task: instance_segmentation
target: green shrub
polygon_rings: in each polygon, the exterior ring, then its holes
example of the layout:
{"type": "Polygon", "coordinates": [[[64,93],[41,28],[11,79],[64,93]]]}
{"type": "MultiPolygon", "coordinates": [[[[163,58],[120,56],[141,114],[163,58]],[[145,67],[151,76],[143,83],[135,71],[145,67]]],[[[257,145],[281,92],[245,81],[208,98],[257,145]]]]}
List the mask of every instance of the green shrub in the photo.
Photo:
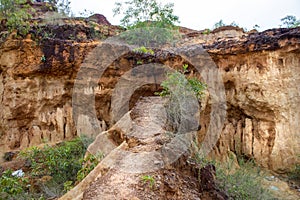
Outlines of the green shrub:
{"type": "Polygon", "coordinates": [[[73,181],[67,181],[63,184],[64,186],[64,192],[67,192],[73,188],[73,181]]]}
{"type": "Polygon", "coordinates": [[[211,33],[211,30],[209,29],[205,29],[202,33],[202,34],[207,35],[211,33]]]}
{"type": "Polygon", "coordinates": [[[213,27],[213,29],[216,29],[220,27],[226,26],[227,25],[223,22],[222,18],[221,20],[215,23],[213,27]]]}
{"type": "Polygon", "coordinates": [[[174,41],[180,38],[181,36],[177,27],[175,27],[175,23],[179,22],[178,16],[174,15],[173,11],[174,4],[168,3],[164,5],[160,3],[156,0],[131,0],[123,2],[117,2],[115,7],[113,11],[115,15],[123,15],[123,18],[121,20],[121,24],[131,31],[122,32],[119,37],[123,39],[130,44],[134,44],[140,46],[154,46],[166,44],[174,44],[174,41]]]}
{"type": "Polygon", "coordinates": [[[148,183],[150,188],[150,189],[154,189],[153,188],[155,184],[155,180],[153,176],[149,175],[145,175],[141,177],[141,179],[144,183],[148,183]]]}
{"type": "MultiPolygon", "coordinates": [[[[20,152],[19,156],[24,159],[25,159],[30,163],[30,167],[29,178],[37,180],[45,176],[49,176],[52,178],[40,186],[43,194],[47,197],[56,197],[61,195],[71,189],[74,185],[77,180],[77,175],[83,166],[85,160],[87,162],[88,161],[84,157],[87,147],[91,143],[91,139],[84,137],[81,138],[76,138],[70,141],[60,143],[56,146],[52,147],[47,145],[42,148],[34,147],[29,148],[20,152]]],[[[85,176],[90,171],[86,170],[85,176]]]]}
{"type": "MultiPolygon", "coordinates": [[[[237,158],[233,153],[229,155],[229,161],[222,163],[202,155],[200,152],[200,145],[196,140],[191,147],[191,159],[198,165],[200,169],[210,164],[214,165],[216,168],[216,177],[215,177],[217,188],[226,193],[229,199],[240,200],[266,200],[277,199],[273,197],[269,190],[264,187],[263,182],[264,178],[264,174],[256,164],[253,160],[246,160],[242,157],[237,158]],[[238,168],[235,161],[238,161],[239,168],[238,168]]],[[[199,176],[200,179],[200,173],[199,176]]]]}
{"type": "Polygon", "coordinates": [[[183,68],[183,72],[175,71],[167,74],[167,79],[162,82],[161,85],[164,89],[159,93],[155,93],[161,96],[165,96],[176,95],[176,93],[181,94],[189,94],[191,91],[200,101],[202,97],[203,97],[205,89],[207,88],[206,84],[202,83],[201,81],[194,77],[190,78],[186,78],[184,74],[183,73],[187,72],[188,66],[189,65],[184,65],[183,68]]]}
{"type": "Polygon", "coordinates": [[[173,14],[174,10],[174,3],[168,3],[164,5],[160,3],[156,0],[127,0],[129,1],[115,3],[115,8],[113,9],[114,15],[123,15],[121,22],[122,25],[127,27],[139,26],[139,23],[150,22],[156,22],[160,24],[158,25],[163,25],[164,27],[168,25],[174,25],[174,23],[179,22],[179,17],[173,14]]]}
{"type": "Polygon", "coordinates": [[[263,187],[262,182],[263,178],[260,174],[260,170],[253,161],[246,161],[243,159],[239,159],[239,164],[240,168],[232,172],[232,163],[229,163],[226,167],[219,165],[217,168],[216,177],[218,185],[222,190],[226,192],[230,199],[243,200],[271,199],[273,198],[269,191],[263,187]]]}
{"type": "Polygon", "coordinates": [[[150,22],[141,22],[136,25],[137,26],[133,26],[127,31],[125,31],[119,34],[118,37],[127,43],[131,45],[143,46],[152,47],[160,47],[166,45],[174,45],[181,37],[181,35],[178,28],[171,26],[160,27],[159,23],[154,22],[148,23],[150,22]]]}
{"type": "Polygon", "coordinates": [[[138,65],[142,65],[143,63],[143,61],[141,60],[137,60],[136,64],[138,65]]]}
{"type": "Polygon", "coordinates": [[[300,20],[298,20],[295,16],[291,15],[287,15],[287,16],[281,19],[282,23],[281,27],[282,26],[283,27],[290,28],[294,28],[300,26],[300,20]]]}
{"type": "Polygon", "coordinates": [[[170,131],[176,133],[183,134],[188,132],[197,130],[199,127],[199,102],[203,96],[206,85],[204,84],[196,78],[188,78],[183,74],[187,71],[188,65],[184,65],[182,71],[175,71],[167,74],[167,78],[161,84],[163,91],[154,93],[167,98],[165,105],[167,118],[166,123],[166,128],[170,131]]]}
{"type": "Polygon", "coordinates": [[[154,51],[151,49],[146,48],[145,46],[143,46],[133,49],[133,51],[138,53],[149,54],[154,55],[154,51]]]}
{"type": "Polygon", "coordinates": [[[48,175],[52,177],[59,182],[67,180],[74,180],[74,177],[76,177],[77,171],[80,170],[81,166],[79,159],[83,157],[85,153],[85,148],[80,138],[76,138],[75,140],[64,142],[55,147],[52,147],[48,145],[41,149],[34,147],[28,149],[20,153],[21,157],[22,157],[30,161],[31,165],[31,175],[40,177],[48,175]]]}
{"type": "Polygon", "coordinates": [[[17,30],[19,34],[24,35],[25,35],[29,32],[30,28],[30,22],[29,22],[32,17],[31,13],[32,9],[27,5],[23,4],[27,1],[25,0],[13,0],[15,1],[9,0],[0,0],[0,19],[5,19],[7,20],[6,24],[9,32],[12,32],[13,30],[17,30]]]}
{"type": "Polygon", "coordinates": [[[8,199],[9,197],[13,197],[19,194],[24,193],[28,190],[28,184],[29,182],[28,178],[22,177],[13,176],[12,174],[12,170],[7,170],[5,171],[4,171],[0,178],[0,199],[8,199]]]}
{"type": "Polygon", "coordinates": [[[93,155],[94,154],[90,154],[83,159],[81,161],[82,168],[77,172],[77,182],[79,182],[85,178],[98,164],[99,162],[104,156],[103,154],[93,155]]]}

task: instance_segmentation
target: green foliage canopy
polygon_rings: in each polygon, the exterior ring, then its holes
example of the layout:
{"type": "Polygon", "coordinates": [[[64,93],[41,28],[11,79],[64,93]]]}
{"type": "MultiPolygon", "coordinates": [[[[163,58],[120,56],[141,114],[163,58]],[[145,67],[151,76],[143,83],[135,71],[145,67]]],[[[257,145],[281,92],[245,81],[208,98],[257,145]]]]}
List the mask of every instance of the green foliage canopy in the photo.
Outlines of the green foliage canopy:
{"type": "Polygon", "coordinates": [[[293,28],[299,26],[300,26],[300,20],[296,20],[298,19],[296,17],[291,15],[287,15],[287,16],[281,19],[282,23],[282,25],[280,26],[288,28],[293,28]]]}
{"type": "Polygon", "coordinates": [[[27,190],[27,186],[29,182],[27,178],[23,177],[13,176],[12,174],[12,170],[5,170],[0,177],[0,199],[5,199],[9,197],[13,197],[26,191],[27,190]]]}
{"type": "Polygon", "coordinates": [[[158,0],[128,0],[123,3],[117,2],[115,8],[113,9],[114,15],[122,15],[123,17],[121,20],[121,25],[132,31],[124,32],[119,36],[128,43],[132,45],[151,47],[156,47],[161,45],[170,44],[174,44],[174,41],[178,40],[181,36],[178,30],[175,25],[179,20],[178,16],[173,14],[174,10],[174,4],[168,3],[164,5],[156,1],[158,0]]]}
{"type": "Polygon", "coordinates": [[[168,96],[173,94],[171,93],[175,93],[178,92],[178,94],[184,94],[187,90],[186,94],[193,93],[200,101],[203,96],[204,96],[207,85],[201,82],[201,81],[194,77],[188,78],[185,77],[184,73],[188,71],[188,65],[183,65],[183,70],[182,72],[178,71],[175,71],[167,74],[167,79],[162,82],[161,85],[163,88],[162,92],[158,93],[157,94],[161,96],[168,96]],[[173,89],[171,88],[175,88],[175,90],[173,89]]]}
{"type": "Polygon", "coordinates": [[[165,27],[174,26],[175,23],[179,22],[179,17],[173,14],[174,10],[174,3],[168,3],[164,5],[159,3],[155,0],[132,0],[122,3],[118,2],[114,5],[116,6],[113,10],[115,16],[120,14],[124,16],[121,20],[121,25],[122,25],[128,28],[131,27],[139,27],[143,23],[148,22],[155,23],[156,27],[167,28],[165,27]]]}
{"type": "Polygon", "coordinates": [[[226,25],[223,21],[222,18],[221,20],[215,23],[213,27],[215,29],[223,26],[227,26],[226,25]]]}

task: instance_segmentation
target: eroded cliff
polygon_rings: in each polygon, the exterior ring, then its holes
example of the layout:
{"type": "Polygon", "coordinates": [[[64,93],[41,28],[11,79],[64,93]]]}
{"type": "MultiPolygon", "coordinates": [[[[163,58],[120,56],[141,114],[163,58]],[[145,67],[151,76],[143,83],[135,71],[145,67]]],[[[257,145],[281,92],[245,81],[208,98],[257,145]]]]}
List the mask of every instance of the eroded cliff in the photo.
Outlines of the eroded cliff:
{"type": "Polygon", "coordinates": [[[214,154],[221,155],[225,152],[232,151],[238,154],[253,158],[263,166],[278,171],[289,168],[296,162],[300,146],[300,136],[298,131],[299,111],[297,108],[299,104],[299,66],[300,62],[299,49],[299,29],[275,29],[259,33],[251,34],[237,42],[230,41],[222,42],[217,42],[207,47],[210,54],[222,71],[226,94],[228,108],[227,111],[227,117],[222,134],[214,154]]]}
{"type": "Polygon", "coordinates": [[[25,39],[20,39],[14,34],[10,35],[1,45],[0,71],[1,111],[1,129],[0,133],[1,139],[0,146],[2,159],[4,153],[8,151],[13,151],[44,143],[54,143],[72,138],[76,135],[76,130],[72,116],[72,91],[75,78],[81,64],[86,56],[100,42],[94,40],[96,32],[100,36],[105,38],[116,32],[117,28],[114,27],[98,26],[97,31],[87,26],[85,22],[80,22],[74,20],[72,25],[65,23],[61,25],[49,25],[34,29],[30,35],[25,39]],[[106,30],[98,30],[102,28],[106,30]]]}
{"type": "MultiPolygon", "coordinates": [[[[185,38],[183,43],[196,46],[202,44],[221,71],[226,93],[227,109],[227,115],[220,139],[211,154],[226,159],[230,152],[250,158],[254,158],[260,165],[276,171],[284,171],[297,162],[297,155],[300,151],[298,127],[299,113],[297,108],[300,100],[299,95],[300,29],[278,29],[270,30],[260,33],[245,33],[240,30],[230,28],[207,34],[190,30],[181,30],[185,38]]],[[[5,152],[16,151],[27,147],[44,143],[53,143],[68,139],[83,133],[89,135],[93,133],[91,121],[87,116],[83,115],[79,118],[73,120],[72,107],[72,99],[74,82],[81,65],[88,54],[105,39],[94,40],[92,29],[83,23],[70,25],[62,24],[51,27],[53,38],[48,38],[37,44],[33,37],[39,34],[34,32],[25,39],[19,39],[12,35],[1,44],[0,71],[1,112],[0,117],[0,146],[1,158],[5,152]],[[74,120],[83,127],[79,134],[75,127],[74,120]]],[[[177,55],[156,50],[154,55],[145,55],[134,52],[121,56],[109,66],[99,81],[99,87],[93,89],[96,95],[95,100],[98,122],[103,132],[113,125],[111,117],[111,97],[113,90],[119,79],[125,72],[137,66],[139,62],[147,63],[156,62],[178,69],[184,64],[190,64],[187,60],[177,55]]],[[[131,108],[139,97],[152,95],[158,88],[154,85],[146,85],[134,93],[131,100],[131,108]]],[[[205,135],[210,118],[210,104],[208,103],[201,116],[201,125],[200,136],[205,135]]],[[[120,30],[115,27],[106,25],[99,28],[99,33],[106,37],[114,35],[120,30]]]]}

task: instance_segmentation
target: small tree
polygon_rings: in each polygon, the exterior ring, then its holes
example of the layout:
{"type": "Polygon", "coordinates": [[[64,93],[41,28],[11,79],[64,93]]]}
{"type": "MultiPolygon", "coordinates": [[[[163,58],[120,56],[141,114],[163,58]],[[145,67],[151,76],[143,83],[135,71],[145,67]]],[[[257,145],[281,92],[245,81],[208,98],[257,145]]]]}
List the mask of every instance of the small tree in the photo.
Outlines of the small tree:
{"type": "Polygon", "coordinates": [[[253,29],[257,29],[256,30],[260,29],[260,26],[257,24],[256,23],[253,27],[253,29]]]}
{"type": "Polygon", "coordinates": [[[296,27],[300,25],[300,21],[299,19],[298,21],[296,17],[291,15],[287,15],[287,16],[281,19],[282,23],[282,25],[280,26],[288,28],[292,28],[296,27]]]}
{"type": "Polygon", "coordinates": [[[156,26],[160,26],[164,28],[166,27],[173,26],[177,22],[179,22],[179,17],[173,14],[174,10],[174,3],[168,3],[164,5],[159,3],[155,0],[131,0],[123,3],[119,2],[115,3],[116,7],[113,10],[115,16],[120,14],[125,16],[121,20],[121,25],[122,25],[128,28],[131,27],[136,27],[146,22],[155,23],[156,26]]]}
{"type": "Polygon", "coordinates": [[[221,20],[215,23],[213,27],[215,29],[223,26],[227,26],[226,25],[223,21],[222,18],[221,20]]]}
{"type": "Polygon", "coordinates": [[[113,9],[114,15],[123,15],[123,18],[121,20],[121,25],[125,26],[127,29],[131,29],[131,31],[122,33],[120,37],[124,39],[127,43],[136,45],[141,46],[150,47],[148,46],[156,47],[163,44],[174,44],[174,40],[175,41],[180,38],[180,34],[178,30],[175,25],[176,22],[180,22],[178,16],[174,15],[173,11],[174,4],[170,3],[163,5],[157,2],[157,0],[131,0],[123,3],[117,2],[115,8],[113,9]]]}

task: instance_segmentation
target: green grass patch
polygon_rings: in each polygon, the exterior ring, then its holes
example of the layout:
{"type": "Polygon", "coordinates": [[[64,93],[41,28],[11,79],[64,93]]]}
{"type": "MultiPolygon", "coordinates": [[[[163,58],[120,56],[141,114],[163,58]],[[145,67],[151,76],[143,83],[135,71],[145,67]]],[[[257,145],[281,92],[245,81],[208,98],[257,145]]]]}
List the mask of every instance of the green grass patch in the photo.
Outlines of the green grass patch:
{"type": "Polygon", "coordinates": [[[217,167],[216,175],[217,183],[220,189],[226,192],[230,199],[241,200],[274,199],[270,192],[265,188],[264,188],[262,183],[263,179],[260,168],[252,161],[247,161],[242,158],[238,159],[240,168],[232,170],[232,163],[229,162],[226,166],[221,166],[221,165],[217,167]]]}

